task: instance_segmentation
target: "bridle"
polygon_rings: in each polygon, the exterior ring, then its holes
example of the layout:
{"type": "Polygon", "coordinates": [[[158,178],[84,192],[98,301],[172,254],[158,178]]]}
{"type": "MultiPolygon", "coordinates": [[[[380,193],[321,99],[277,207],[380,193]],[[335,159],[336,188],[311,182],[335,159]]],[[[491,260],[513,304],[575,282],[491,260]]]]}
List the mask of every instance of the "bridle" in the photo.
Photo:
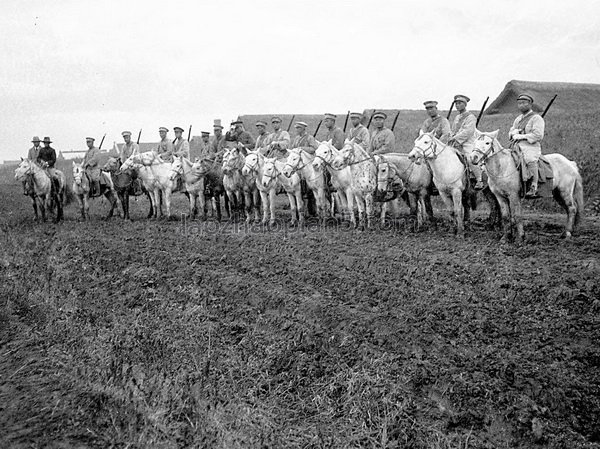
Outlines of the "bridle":
{"type": "MultiPolygon", "coordinates": [[[[236,170],[241,170],[243,164],[240,166],[236,166],[231,163],[240,161],[242,158],[241,152],[234,156],[232,152],[228,152],[224,158],[223,163],[223,173],[228,175],[232,172],[236,170]]],[[[245,165],[245,159],[244,162],[245,165]]]]}
{"type": "Polygon", "coordinates": [[[295,165],[296,166],[293,166],[286,161],[285,167],[290,167],[292,171],[290,175],[290,177],[295,173],[296,173],[307,167],[310,164],[304,163],[302,156],[302,153],[303,149],[296,153],[298,153],[298,160],[295,165]],[[303,165],[301,167],[300,164],[302,161],[303,165]]]}
{"type": "Polygon", "coordinates": [[[367,154],[367,157],[363,159],[358,161],[354,160],[356,156],[355,150],[354,146],[350,145],[345,146],[341,151],[345,151],[347,146],[349,149],[346,155],[343,156],[343,160],[344,166],[350,166],[359,164],[364,162],[371,161],[375,163],[374,159],[372,155],[367,154]]]}
{"type": "MultiPolygon", "coordinates": [[[[474,153],[478,153],[482,155],[481,159],[480,160],[477,164],[477,165],[481,165],[486,163],[485,162],[494,152],[495,148],[494,143],[495,143],[493,138],[489,149],[485,152],[476,147],[473,150],[474,153]]],[[[481,136],[480,136],[478,140],[483,140],[485,136],[483,135],[481,136]]]]}
{"type": "Polygon", "coordinates": [[[419,145],[418,143],[420,139],[415,142],[414,148],[418,149],[421,153],[425,159],[430,159],[435,160],[446,148],[450,146],[450,145],[445,144],[441,151],[437,152],[438,145],[436,139],[432,137],[430,144],[425,148],[419,145]]]}
{"type": "MultiPolygon", "coordinates": [[[[485,152],[476,147],[473,151],[474,153],[476,152],[482,155],[481,160],[476,165],[482,165],[492,156],[496,154],[495,149],[496,151],[495,144],[496,139],[492,139],[492,142],[489,149],[485,152]]],[[[490,167],[486,164],[486,172],[489,178],[500,179],[510,177],[516,173],[520,170],[521,162],[516,164],[515,170],[506,175],[495,175],[490,171],[490,167]]],[[[482,140],[486,136],[481,135],[478,140],[482,140]]],[[[501,146],[500,150],[504,149],[501,146]]]]}
{"type": "Polygon", "coordinates": [[[251,173],[258,173],[259,169],[259,158],[257,155],[256,161],[253,165],[249,165],[247,161],[245,161],[244,166],[244,168],[247,168],[250,172],[251,173]]]}
{"type": "Polygon", "coordinates": [[[270,182],[277,178],[277,176],[281,174],[277,168],[275,162],[272,162],[273,168],[272,174],[269,175],[266,168],[263,169],[263,180],[266,176],[269,180],[269,182],[270,182]]]}

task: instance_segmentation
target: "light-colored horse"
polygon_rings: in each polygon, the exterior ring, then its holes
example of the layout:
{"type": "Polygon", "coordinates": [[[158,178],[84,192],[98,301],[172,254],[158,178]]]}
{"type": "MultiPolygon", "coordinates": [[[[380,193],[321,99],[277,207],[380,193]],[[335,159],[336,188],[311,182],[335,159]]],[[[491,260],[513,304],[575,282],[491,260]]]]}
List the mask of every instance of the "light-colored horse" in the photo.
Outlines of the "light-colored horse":
{"type": "Polygon", "coordinates": [[[63,207],[66,202],[66,180],[64,174],[59,170],[55,170],[55,174],[57,181],[53,190],[52,185],[52,181],[47,172],[35,162],[28,159],[21,159],[21,162],[15,171],[15,179],[19,181],[24,181],[29,177],[31,186],[33,187],[32,203],[36,220],[38,220],[38,206],[44,223],[47,219],[46,212],[50,212],[54,203],[58,209],[55,218],[55,223],[63,219],[63,207]]]}
{"type": "Polygon", "coordinates": [[[264,171],[264,156],[258,151],[249,151],[245,159],[245,164],[242,170],[242,174],[248,179],[253,178],[261,197],[261,202],[263,210],[263,216],[262,223],[266,224],[268,220],[270,226],[275,225],[275,208],[276,186],[276,182],[272,182],[265,186],[262,182],[264,171]],[[270,221],[269,218],[269,212],[270,214],[270,221]]]}
{"type": "Polygon", "coordinates": [[[415,141],[414,148],[409,154],[410,161],[426,160],[432,171],[433,181],[446,205],[451,209],[455,221],[457,238],[464,238],[464,223],[469,221],[470,207],[468,172],[455,149],[449,145],[443,143],[431,133],[425,133],[421,132],[419,137],[415,141]]]}
{"type": "Polygon", "coordinates": [[[290,205],[291,219],[290,223],[293,227],[298,223],[301,227],[304,223],[304,206],[301,188],[301,181],[299,175],[295,173],[289,178],[282,173],[286,162],[283,160],[280,161],[275,158],[264,158],[263,173],[261,183],[265,189],[275,189],[278,181],[286,192],[290,205]]]}
{"type": "MultiPolygon", "coordinates": [[[[513,224],[517,229],[516,242],[521,242],[524,236],[521,203],[521,179],[520,168],[515,162],[510,149],[504,149],[497,138],[499,130],[489,133],[479,133],[475,143],[475,148],[471,156],[473,164],[485,164],[489,187],[496,197],[500,205],[504,229],[503,241],[508,240],[513,224]]],[[[567,214],[567,222],[562,237],[570,238],[574,229],[582,219],[584,206],[582,179],[576,163],[557,153],[544,155],[550,164],[553,172],[553,195],[555,199],[563,208],[567,214]]]]}
{"type": "MultiPolygon", "coordinates": [[[[340,170],[346,167],[350,167],[351,177],[350,189],[359,212],[359,225],[364,226],[366,213],[366,219],[367,227],[370,228],[372,219],[373,209],[373,195],[377,186],[377,171],[374,159],[367,151],[353,141],[346,140],[344,146],[337,156],[335,156],[331,165],[336,170],[340,170]]],[[[349,208],[352,200],[348,197],[349,208]]],[[[355,213],[350,208],[351,214],[355,213]]]]}
{"type": "Polygon", "coordinates": [[[428,217],[430,222],[435,225],[435,220],[430,196],[433,181],[431,172],[426,164],[418,164],[414,161],[410,159],[408,154],[402,153],[387,153],[375,156],[378,172],[378,190],[382,192],[386,192],[390,183],[397,179],[402,182],[408,194],[407,200],[410,210],[411,215],[416,216],[419,228],[422,225],[424,216],[428,217]]]}
{"type": "Polygon", "coordinates": [[[204,195],[205,187],[205,174],[200,166],[196,166],[189,160],[183,156],[175,157],[171,165],[171,173],[170,177],[171,181],[175,183],[178,177],[181,176],[185,184],[185,188],[188,194],[190,213],[190,218],[195,219],[199,208],[202,212],[203,218],[205,218],[205,199],[204,195]]]}
{"type": "Polygon", "coordinates": [[[329,216],[329,203],[326,197],[325,190],[325,179],[323,170],[318,170],[312,163],[316,157],[310,154],[301,148],[295,148],[290,150],[282,173],[289,178],[294,174],[298,173],[301,179],[305,180],[308,188],[313,192],[320,217],[322,220],[329,216]]]}
{"type": "MultiPolygon", "coordinates": [[[[80,206],[81,218],[85,220],[90,218],[89,213],[89,203],[91,186],[90,185],[90,180],[83,167],[83,163],[77,163],[73,161],[72,164],[73,184],[72,186],[73,192],[77,198],[80,206]]],[[[105,219],[109,219],[113,216],[118,200],[116,192],[113,185],[112,179],[109,173],[101,171],[100,176],[103,178],[104,184],[101,184],[101,194],[106,197],[110,204],[109,212],[105,219]]]]}
{"type": "Polygon", "coordinates": [[[136,169],[141,180],[144,186],[151,196],[153,205],[154,218],[158,218],[163,215],[161,205],[161,197],[166,207],[167,218],[171,218],[170,210],[171,200],[171,195],[176,186],[176,181],[171,180],[171,163],[162,160],[155,151],[141,153],[135,152],[123,163],[121,169],[126,170],[130,168],[136,169]]]}
{"type": "Polygon", "coordinates": [[[246,222],[252,221],[252,209],[254,209],[254,221],[260,222],[259,209],[259,194],[253,177],[247,177],[242,174],[242,170],[245,164],[245,157],[240,148],[234,147],[226,150],[223,157],[223,184],[228,195],[230,204],[236,209],[241,212],[242,202],[242,193],[244,202],[246,214],[246,222]]]}
{"type": "Polygon", "coordinates": [[[331,174],[331,183],[336,190],[336,195],[337,203],[342,216],[348,215],[352,224],[356,227],[356,220],[354,214],[354,195],[352,192],[352,175],[350,167],[346,166],[340,169],[334,169],[332,166],[333,160],[339,155],[340,151],[333,145],[331,141],[322,141],[315,152],[315,157],[313,161],[313,165],[316,170],[322,171],[325,169],[331,174]]]}

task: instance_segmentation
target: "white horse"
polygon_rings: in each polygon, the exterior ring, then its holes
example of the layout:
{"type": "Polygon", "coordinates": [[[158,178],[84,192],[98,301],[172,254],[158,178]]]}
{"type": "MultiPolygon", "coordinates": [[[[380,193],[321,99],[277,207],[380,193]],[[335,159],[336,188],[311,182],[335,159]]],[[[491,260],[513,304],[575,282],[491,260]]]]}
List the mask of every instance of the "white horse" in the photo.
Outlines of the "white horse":
{"type": "MultiPolygon", "coordinates": [[[[367,228],[371,228],[371,223],[373,211],[373,195],[377,186],[377,171],[374,159],[367,151],[353,141],[346,140],[344,146],[337,156],[333,158],[332,168],[336,170],[340,170],[346,167],[350,167],[351,177],[350,189],[357,204],[359,215],[359,225],[364,226],[366,212],[366,218],[367,228]]],[[[348,199],[349,209],[352,201],[348,195],[348,199]]],[[[352,215],[354,212],[350,209],[352,215]]]]}
{"type": "Polygon", "coordinates": [[[315,157],[313,161],[313,166],[318,170],[323,171],[324,167],[331,175],[331,183],[336,190],[336,200],[343,218],[347,213],[352,224],[356,227],[356,222],[354,214],[354,195],[352,192],[352,175],[350,167],[346,166],[338,170],[332,167],[333,160],[339,155],[340,151],[333,145],[331,141],[322,141],[319,145],[315,153],[315,157]]]}
{"type": "Polygon", "coordinates": [[[329,214],[329,205],[325,193],[325,182],[324,171],[317,169],[312,163],[316,157],[310,154],[301,148],[295,148],[290,150],[282,173],[289,178],[295,173],[298,173],[301,178],[305,180],[308,188],[311,189],[314,195],[320,218],[325,219],[329,214]]]}
{"type": "MultiPolygon", "coordinates": [[[[89,213],[89,204],[91,185],[91,181],[83,166],[83,163],[77,163],[73,161],[72,164],[73,183],[72,188],[74,193],[78,200],[82,219],[85,220],[90,218],[89,213]]],[[[110,208],[106,219],[112,218],[118,199],[110,174],[102,171],[100,174],[104,181],[101,185],[101,195],[104,195],[110,203],[110,208]]]]}
{"type": "Polygon", "coordinates": [[[252,221],[252,209],[254,208],[254,218],[256,222],[260,222],[259,211],[259,195],[254,178],[245,176],[241,173],[245,163],[245,157],[240,148],[234,147],[226,150],[223,156],[223,184],[228,195],[230,204],[233,205],[233,210],[237,210],[241,212],[242,203],[245,205],[246,215],[246,223],[252,221]],[[244,201],[242,202],[242,193],[244,196],[244,201]]]}
{"type": "Polygon", "coordinates": [[[416,216],[419,228],[422,225],[424,216],[428,217],[430,222],[435,225],[435,221],[431,201],[431,189],[433,185],[432,174],[426,165],[414,163],[416,161],[410,159],[408,154],[402,153],[388,153],[375,156],[378,172],[378,191],[386,192],[390,183],[401,181],[409,195],[405,197],[409,206],[411,215],[416,216]]]}
{"type": "Polygon", "coordinates": [[[22,182],[29,178],[33,193],[31,197],[36,221],[38,218],[38,206],[44,223],[47,220],[46,211],[50,212],[54,203],[58,209],[55,218],[55,223],[63,219],[63,207],[66,202],[66,179],[63,173],[59,170],[55,170],[55,176],[57,180],[53,189],[51,178],[47,172],[35,162],[28,159],[21,159],[21,162],[15,171],[15,179],[22,182]]]}
{"type": "MultiPolygon", "coordinates": [[[[524,232],[522,220],[521,197],[521,179],[520,168],[515,162],[510,149],[503,149],[497,138],[499,130],[489,133],[479,133],[475,143],[475,148],[471,156],[473,164],[485,164],[489,187],[496,197],[500,205],[503,222],[504,234],[501,240],[506,241],[509,237],[512,226],[516,226],[517,234],[515,239],[518,244],[523,240],[524,232]]],[[[567,214],[567,222],[562,237],[570,238],[574,229],[582,219],[584,206],[582,179],[576,163],[557,153],[544,155],[550,164],[553,172],[553,195],[555,199],[563,208],[567,214]]]]}
{"type": "Polygon", "coordinates": [[[189,160],[183,156],[175,157],[171,165],[171,173],[170,177],[171,181],[175,183],[178,177],[181,176],[184,182],[188,195],[190,211],[190,218],[195,219],[199,208],[204,216],[205,200],[204,194],[205,188],[205,174],[200,166],[196,166],[189,160]]]}
{"type": "Polygon", "coordinates": [[[262,223],[266,224],[268,220],[270,227],[271,226],[275,225],[275,207],[276,185],[275,181],[267,184],[266,186],[262,183],[264,171],[264,163],[265,159],[261,152],[257,150],[255,151],[249,151],[245,159],[245,164],[242,170],[242,174],[248,179],[254,179],[255,184],[260,194],[263,211],[263,216],[262,223]],[[268,219],[269,217],[269,211],[270,213],[270,222],[268,219]]]}
{"type": "Polygon", "coordinates": [[[469,182],[467,170],[454,148],[440,141],[431,133],[425,133],[421,131],[420,135],[415,141],[413,150],[408,154],[411,161],[418,161],[425,159],[431,168],[434,182],[443,200],[451,210],[455,221],[457,237],[464,238],[464,222],[469,220],[469,201],[467,197],[469,182]]]}
{"type": "Polygon", "coordinates": [[[132,168],[138,171],[138,175],[147,191],[150,192],[153,204],[154,218],[158,218],[162,216],[161,197],[167,209],[167,218],[171,218],[170,210],[171,196],[176,186],[176,181],[171,180],[171,163],[163,161],[155,151],[141,153],[135,152],[121,165],[121,170],[125,170],[132,168]]]}
{"type": "Polygon", "coordinates": [[[290,224],[295,227],[298,223],[301,227],[304,223],[304,205],[302,195],[300,178],[298,174],[294,173],[288,178],[282,173],[285,165],[285,161],[280,161],[275,158],[264,158],[263,173],[261,181],[263,188],[268,189],[275,189],[278,181],[285,190],[290,204],[291,218],[290,224]]]}

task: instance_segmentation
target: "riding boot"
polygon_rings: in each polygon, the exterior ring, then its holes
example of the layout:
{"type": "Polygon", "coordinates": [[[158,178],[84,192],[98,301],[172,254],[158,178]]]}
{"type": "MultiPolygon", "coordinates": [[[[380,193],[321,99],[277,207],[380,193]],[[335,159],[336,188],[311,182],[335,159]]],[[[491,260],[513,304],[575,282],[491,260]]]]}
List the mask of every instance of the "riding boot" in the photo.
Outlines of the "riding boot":
{"type": "Polygon", "coordinates": [[[93,194],[90,196],[96,197],[94,196],[99,196],[101,193],[100,181],[99,180],[95,180],[94,182],[93,180],[93,194]]]}
{"type": "Polygon", "coordinates": [[[532,178],[531,184],[529,189],[526,194],[526,197],[537,197],[537,193],[539,177],[538,166],[538,161],[535,161],[527,163],[527,168],[532,178]]]}

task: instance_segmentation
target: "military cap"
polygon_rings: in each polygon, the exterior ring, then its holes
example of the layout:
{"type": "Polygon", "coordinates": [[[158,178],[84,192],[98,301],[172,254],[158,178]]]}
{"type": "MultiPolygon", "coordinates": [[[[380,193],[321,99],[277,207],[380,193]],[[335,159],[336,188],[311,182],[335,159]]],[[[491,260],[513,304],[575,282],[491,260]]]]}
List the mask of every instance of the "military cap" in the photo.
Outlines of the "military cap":
{"type": "Polygon", "coordinates": [[[262,126],[266,127],[267,125],[267,123],[263,121],[260,120],[256,122],[255,126],[262,126]]]}
{"type": "Polygon", "coordinates": [[[214,119],[214,123],[213,127],[216,128],[224,129],[223,128],[223,127],[221,123],[221,120],[219,119],[214,119]]]}
{"type": "Polygon", "coordinates": [[[203,136],[210,136],[210,133],[206,131],[202,131],[201,134],[203,136]]]}
{"type": "Polygon", "coordinates": [[[459,95],[455,95],[454,99],[455,103],[457,101],[461,101],[467,103],[470,101],[470,98],[464,95],[458,94],[459,95]]]}
{"type": "Polygon", "coordinates": [[[426,108],[435,107],[438,105],[438,102],[433,100],[429,100],[431,101],[426,101],[425,100],[424,105],[426,108]]]}
{"type": "Polygon", "coordinates": [[[184,131],[183,128],[179,127],[177,127],[177,126],[173,128],[174,131],[178,131],[182,132],[184,131]]]}
{"type": "MultiPolygon", "coordinates": [[[[86,137],[86,141],[91,140],[91,141],[95,141],[95,138],[91,137],[86,137]]],[[[46,138],[43,140],[46,141],[46,138]]],[[[49,138],[48,139],[49,141],[49,138]]]]}
{"type": "Polygon", "coordinates": [[[122,136],[131,136],[132,133],[129,131],[124,131],[120,134],[122,134],[122,136]]]}
{"type": "Polygon", "coordinates": [[[308,127],[307,123],[300,121],[299,121],[295,123],[295,128],[300,128],[298,127],[306,128],[308,127]]]}
{"type": "Polygon", "coordinates": [[[38,136],[34,136],[31,142],[33,143],[35,142],[39,142],[41,141],[39,137],[38,136]]]}
{"type": "Polygon", "coordinates": [[[350,114],[350,118],[361,118],[362,120],[363,114],[359,112],[351,112],[350,114]]]}
{"type": "Polygon", "coordinates": [[[327,113],[325,114],[324,115],[324,119],[331,119],[336,120],[337,118],[337,116],[335,114],[327,113]]]}
{"type": "Polygon", "coordinates": [[[231,122],[231,126],[239,125],[243,125],[243,122],[240,120],[235,120],[231,122]]]}
{"type": "Polygon", "coordinates": [[[534,100],[532,96],[528,94],[523,93],[518,96],[517,101],[522,100],[526,100],[531,102],[532,104],[534,101],[534,100]]]}
{"type": "Polygon", "coordinates": [[[159,130],[159,132],[168,132],[169,130],[165,127],[160,127],[159,130]]]}
{"type": "Polygon", "coordinates": [[[272,116],[271,123],[275,123],[276,122],[281,123],[282,121],[281,117],[275,116],[273,118],[272,116]]]}
{"type": "Polygon", "coordinates": [[[44,143],[48,143],[48,144],[52,143],[51,139],[49,138],[51,137],[44,137],[43,141],[44,143]]]}
{"type": "Polygon", "coordinates": [[[384,112],[380,111],[373,113],[373,119],[377,118],[381,118],[386,119],[387,117],[387,116],[384,112]]]}

